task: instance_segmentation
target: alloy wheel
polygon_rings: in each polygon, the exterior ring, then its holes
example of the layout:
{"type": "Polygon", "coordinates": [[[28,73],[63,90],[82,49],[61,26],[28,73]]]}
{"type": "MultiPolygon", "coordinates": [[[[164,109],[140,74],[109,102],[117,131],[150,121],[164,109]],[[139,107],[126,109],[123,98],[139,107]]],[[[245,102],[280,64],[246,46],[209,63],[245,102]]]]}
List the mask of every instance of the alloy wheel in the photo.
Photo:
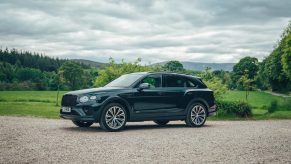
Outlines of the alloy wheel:
{"type": "Polygon", "coordinates": [[[118,129],[122,127],[124,125],[126,118],[124,110],[121,107],[117,106],[113,106],[111,107],[107,110],[107,111],[105,115],[105,121],[107,125],[108,126],[113,129],[118,129]]]}
{"type": "Polygon", "coordinates": [[[205,108],[200,105],[195,105],[191,110],[191,120],[194,124],[199,126],[199,125],[203,124],[206,118],[206,113],[205,108]]]}

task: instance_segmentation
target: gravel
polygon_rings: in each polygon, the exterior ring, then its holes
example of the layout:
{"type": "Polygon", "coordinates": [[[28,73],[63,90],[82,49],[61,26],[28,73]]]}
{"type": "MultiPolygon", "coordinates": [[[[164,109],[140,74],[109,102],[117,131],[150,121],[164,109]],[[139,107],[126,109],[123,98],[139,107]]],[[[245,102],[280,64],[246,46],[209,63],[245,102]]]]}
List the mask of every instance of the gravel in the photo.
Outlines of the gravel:
{"type": "Polygon", "coordinates": [[[105,132],[96,124],[89,128],[83,128],[75,127],[69,120],[59,120],[23,117],[12,117],[0,116],[0,163],[111,163],[115,162],[120,163],[182,163],[285,163],[291,163],[291,120],[246,121],[207,121],[205,126],[201,128],[190,128],[185,126],[184,122],[180,121],[170,122],[170,124],[164,127],[160,127],[151,122],[128,123],[126,129],[121,132],[105,132]]]}

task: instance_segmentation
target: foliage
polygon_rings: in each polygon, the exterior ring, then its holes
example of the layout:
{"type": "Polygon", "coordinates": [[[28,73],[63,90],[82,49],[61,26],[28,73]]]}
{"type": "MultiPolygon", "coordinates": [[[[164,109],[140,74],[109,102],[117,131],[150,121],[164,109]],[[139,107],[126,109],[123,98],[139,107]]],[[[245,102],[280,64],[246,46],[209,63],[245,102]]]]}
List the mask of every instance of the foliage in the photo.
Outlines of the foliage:
{"type": "Polygon", "coordinates": [[[223,84],[222,80],[218,77],[213,74],[213,72],[209,71],[212,69],[208,67],[205,70],[205,71],[199,73],[198,76],[203,78],[203,81],[207,86],[209,88],[212,90],[213,90],[215,98],[217,99],[221,99],[226,92],[227,90],[227,88],[225,84],[223,84]]]}
{"type": "Polygon", "coordinates": [[[113,80],[124,74],[126,74],[136,72],[142,72],[149,71],[150,69],[149,67],[140,65],[141,60],[140,58],[135,61],[136,62],[131,63],[127,63],[124,61],[123,60],[121,64],[116,64],[113,58],[110,58],[109,66],[104,68],[99,71],[98,76],[95,81],[94,86],[99,87],[103,86],[107,84],[113,80]]]}
{"type": "Polygon", "coordinates": [[[235,102],[221,101],[217,101],[218,111],[219,109],[219,114],[224,115],[231,115],[239,117],[251,117],[252,115],[252,109],[250,105],[244,102],[235,102]]]}
{"type": "Polygon", "coordinates": [[[213,78],[213,79],[205,81],[204,82],[207,86],[209,88],[212,90],[213,90],[215,98],[218,99],[224,98],[223,97],[223,96],[226,92],[227,91],[227,87],[223,84],[221,80],[217,78],[213,78]]]}
{"type": "Polygon", "coordinates": [[[176,72],[183,72],[184,70],[183,65],[178,61],[171,61],[167,62],[163,67],[162,65],[162,69],[163,71],[176,72]]]}
{"type": "Polygon", "coordinates": [[[281,60],[282,62],[283,70],[286,75],[289,79],[291,82],[291,21],[288,28],[288,30],[289,30],[284,38],[283,38],[282,42],[283,46],[282,44],[283,54],[281,60]]]}
{"type": "Polygon", "coordinates": [[[246,90],[250,89],[249,85],[250,87],[259,69],[258,59],[256,58],[247,56],[247,57],[242,58],[236,65],[234,65],[232,76],[233,86],[238,89],[241,90],[246,90]],[[240,83],[236,83],[239,81],[240,81],[240,83]]]}
{"type": "Polygon", "coordinates": [[[15,49],[8,50],[10,49],[7,48],[5,49],[0,49],[0,61],[3,62],[8,63],[12,65],[15,65],[19,67],[25,67],[38,69],[42,71],[46,71],[50,72],[55,71],[67,60],[55,58],[51,58],[42,54],[37,53],[33,53],[26,51],[19,51],[15,49]]]}
{"type": "Polygon", "coordinates": [[[248,99],[250,89],[251,91],[252,89],[252,84],[254,80],[250,79],[248,76],[247,70],[246,73],[239,78],[238,83],[239,84],[242,86],[243,86],[244,89],[246,94],[245,93],[246,102],[248,99]]]}
{"type": "Polygon", "coordinates": [[[284,31],[278,44],[268,57],[267,57],[262,61],[259,72],[260,76],[259,78],[264,86],[268,87],[270,86],[273,91],[286,91],[291,90],[291,80],[290,76],[291,68],[290,60],[291,56],[290,52],[291,42],[290,44],[291,30],[291,22],[284,31]]]}
{"type": "Polygon", "coordinates": [[[83,83],[85,75],[84,77],[84,71],[80,65],[81,64],[71,61],[66,61],[61,67],[59,71],[61,75],[64,79],[65,83],[73,90],[80,89],[83,83]]]}
{"type": "Polygon", "coordinates": [[[276,111],[278,107],[278,102],[274,100],[274,101],[271,102],[271,105],[266,109],[268,109],[268,113],[272,113],[276,111]]]}
{"type": "Polygon", "coordinates": [[[228,89],[231,89],[232,87],[231,75],[230,72],[222,70],[216,70],[212,72],[213,76],[219,79],[221,79],[222,84],[225,84],[228,89]]]}
{"type": "Polygon", "coordinates": [[[234,65],[233,70],[234,74],[239,75],[243,75],[247,72],[248,77],[252,79],[256,76],[259,66],[258,68],[258,59],[254,57],[250,57],[248,56],[243,58],[238,62],[238,63],[234,65]]]}

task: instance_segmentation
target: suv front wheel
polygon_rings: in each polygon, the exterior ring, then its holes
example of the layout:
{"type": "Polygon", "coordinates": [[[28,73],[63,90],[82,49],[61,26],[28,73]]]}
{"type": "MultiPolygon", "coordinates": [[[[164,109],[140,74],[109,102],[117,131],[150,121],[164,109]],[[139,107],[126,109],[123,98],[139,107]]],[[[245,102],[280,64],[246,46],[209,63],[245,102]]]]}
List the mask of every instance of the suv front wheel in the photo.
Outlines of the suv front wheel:
{"type": "Polygon", "coordinates": [[[205,107],[205,106],[200,103],[193,103],[188,110],[187,116],[186,119],[186,123],[188,126],[195,127],[199,127],[203,126],[206,120],[207,116],[207,111],[205,107]]]}
{"type": "Polygon", "coordinates": [[[100,127],[105,130],[108,131],[118,131],[124,128],[127,120],[127,116],[125,108],[121,105],[117,103],[111,103],[105,107],[103,112],[101,116],[100,123],[100,127]]]}

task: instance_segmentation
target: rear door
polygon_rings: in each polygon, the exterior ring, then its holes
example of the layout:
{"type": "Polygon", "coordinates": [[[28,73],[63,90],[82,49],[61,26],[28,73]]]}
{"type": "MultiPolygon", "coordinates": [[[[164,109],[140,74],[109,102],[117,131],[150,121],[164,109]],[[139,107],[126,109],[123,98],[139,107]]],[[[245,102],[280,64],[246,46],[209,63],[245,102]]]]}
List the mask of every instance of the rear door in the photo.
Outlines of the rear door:
{"type": "Polygon", "coordinates": [[[166,97],[168,105],[170,106],[167,111],[167,115],[181,115],[185,114],[184,105],[184,98],[185,92],[187,88],[187,85],[183,76],[172,74],[164,74],[163,77],[163,95],[166,97]]]}

